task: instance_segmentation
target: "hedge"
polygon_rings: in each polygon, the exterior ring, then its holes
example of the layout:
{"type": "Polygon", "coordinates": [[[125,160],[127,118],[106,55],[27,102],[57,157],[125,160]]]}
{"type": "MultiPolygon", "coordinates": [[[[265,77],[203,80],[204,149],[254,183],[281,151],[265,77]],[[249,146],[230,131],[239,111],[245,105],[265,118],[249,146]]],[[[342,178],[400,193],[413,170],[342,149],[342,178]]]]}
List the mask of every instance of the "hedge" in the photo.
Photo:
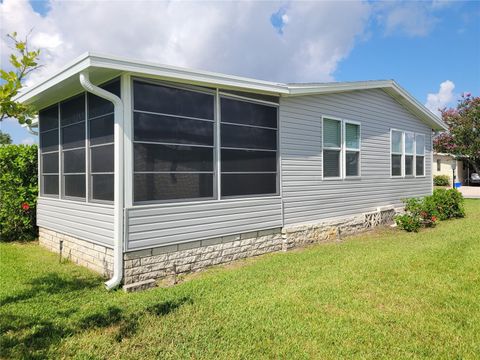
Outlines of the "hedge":
{"type": "Polygon", "coordinates": [[[37,145],[1,145],[0,150],[0,241],[31,240],[36,238],[38,234],[38,230],[36,226],[36,201],[38,192],[37,165],[37,145]]]}

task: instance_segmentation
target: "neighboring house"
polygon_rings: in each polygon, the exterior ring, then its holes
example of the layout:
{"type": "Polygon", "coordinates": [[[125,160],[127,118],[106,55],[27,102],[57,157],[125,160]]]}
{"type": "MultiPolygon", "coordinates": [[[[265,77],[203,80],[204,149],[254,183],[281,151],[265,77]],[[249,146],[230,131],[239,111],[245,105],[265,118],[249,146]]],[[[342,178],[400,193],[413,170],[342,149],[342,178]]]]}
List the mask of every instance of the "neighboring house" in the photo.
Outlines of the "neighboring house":
{"type": "Polygon", "coordinates": [[[392,80],[343,83],[283,84],[90,54],[86,54],[55,75],[19,96],[18,100],[39,108],[40,150],[38,216],[41,244],[99,272],[113,276],[106,284],[109,289],[122,282],[129,287],[148,287],[157,277],[199,269],[204,267],[354,232],[390,219],[403,198],[432,193],[432,130],[446,129],[441,121],[392,80]]]}
{"type": "Polygon", "coordinates": [[[451,154],[443,153],[433,153],[433,176],[441,175],[445,175],[449,177],[450,184],[452,184],[453,172],[452,166],[455,161],[456,166],[455,173],[455,182],[459,182],[462,184],[467,184],[470,176],[470,171],[468,162],[461,159],[451,154]]]}

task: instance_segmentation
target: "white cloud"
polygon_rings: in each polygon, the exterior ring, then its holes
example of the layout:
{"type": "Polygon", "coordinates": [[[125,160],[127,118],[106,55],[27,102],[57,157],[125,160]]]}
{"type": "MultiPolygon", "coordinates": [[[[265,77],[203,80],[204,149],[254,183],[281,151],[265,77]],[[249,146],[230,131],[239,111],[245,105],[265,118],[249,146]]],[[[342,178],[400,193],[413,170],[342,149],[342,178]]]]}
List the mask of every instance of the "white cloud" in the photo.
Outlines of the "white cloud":
{"type": "Polygon", "coordinates": [[[435,10],[439,10],[448,5],[448,1],[435,1],[431,3],[425,2],[415,2],[385,2],[375,3],[375,10],[377,14],[377,20],[384,29],[386,35],[392,35],[396,33],[402,33],[412,37],[418,37],[427,36],[433,29],[439,20],[435,14],[435,10]]]}
{"type": "Polygon", "coordinates": [[[21,144],[26,145],[30,145],[35,144],[35,139],[30,137],[28,138],[26,138],[21,141],[21,144]]]}
{"type": "Polygon", "coordinates": [[[440,114],[439,109],[443,109],[446,106],[453,100],[455,96],[453,91],[456,85],[450,80],[446,80],[440,84],[438,93],[429,93],[427,96],[427,101],[425,105],[429,110],[438,115],[440,114]]]}
{"type": "MultiPolygon", "coordinates": [[[[167,64],[197,68],[260,78],[275,81],[324,81],[333,80],[333,74],[341,60],[348,56],[358,38],[364,35],[373,7],[367,2],[290,2],[286,13],[282,15],[282,21],[289,24],[280,36],[270,22],[270,16],[285,4],[278,2],[214,2],[90,1],[86,2],[54,1],[48,13],[44,17],[34,12],[27,0],[4,0],[0,5],[0,32],[5,33],[15,31],[22,35],[33,29],[32,45],[42,47],[42,60],[46,66],[29,78],[29,85],[58,70],[68,62],[86,51],[93,51],[167,64]]],[[[6,44],[3,38],[1,45],[2,61],[6,61],[6,44]]]]}

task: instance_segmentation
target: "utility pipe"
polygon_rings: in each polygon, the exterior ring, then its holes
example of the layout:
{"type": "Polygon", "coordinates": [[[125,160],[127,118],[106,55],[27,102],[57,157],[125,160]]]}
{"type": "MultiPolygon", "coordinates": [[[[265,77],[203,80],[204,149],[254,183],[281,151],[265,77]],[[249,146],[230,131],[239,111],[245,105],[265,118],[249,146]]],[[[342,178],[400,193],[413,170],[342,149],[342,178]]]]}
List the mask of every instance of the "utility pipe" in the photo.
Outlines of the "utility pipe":
{"type": "Polygon", "coordinates": [[[123,210],[124,206],[123,189],[124,185],[123,152],[123,102],[118,96],[99,87],[92,84],[89,79],[89,75],[87,71],[82,71],[79,76],[80,82],[82,86],[86,91],[112,102],[114,106],[114,226],[113,239],[114,245],[113,252],[114,256],[113,271],[113,277],[105,283],[107,290],[111,290],[117,288],[121,283],[123,276],[123,210]]]}

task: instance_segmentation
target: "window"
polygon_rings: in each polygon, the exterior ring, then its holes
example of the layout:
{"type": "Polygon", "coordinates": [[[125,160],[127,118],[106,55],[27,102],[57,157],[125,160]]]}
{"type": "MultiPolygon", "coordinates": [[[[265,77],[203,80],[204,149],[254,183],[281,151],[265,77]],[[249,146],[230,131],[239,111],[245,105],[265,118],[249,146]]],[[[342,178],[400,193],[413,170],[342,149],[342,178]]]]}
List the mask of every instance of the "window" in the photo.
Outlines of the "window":
{"type": "MultiPolygon", "coordinates": [[[[391,175],[395,177],[406,176],[425,176],[425,135],[409,132],[397,130],[391,130],[391,175]]],[[[437,168],[440,172],[440,160],[437,160],[437,168]]]]}
{"type": "MultiPolygon", "coordinates": [[[[83,93],[39,112],[41,165],[40,170],[41,196],[59,196],[59,187],[63,197],[81,201],[90,200],[113,201],[113,129],[114,125],[113,114],[113,104],[92,94],[83,93]],[[87,186],[90,186],[90,199],[86,199],[87,186]]],[[[101,87],[120,96],[120,81],[117,79],[101,86],[101,87]]]]}
{"type": "Polygon", "coordinates": [[[441,160],[439,159],[437,159],[437,171],[441,171],[441,160]]]}
{"type": "Polygon", "coordinates": [[[85,95],[84,93],[66,101],[60,103],[60,115],[61,137],[62,153],[63,195],[66,197],[85,198],[86,188],[86,176],[85,137],[86,133],[85,126],[85,95]]]}
{"type": "Polygon", "coordinates": [[[323,120],[323,176],[326,178],[331,177],[335,178],[341,176],[340,171],[341,140],[341,121],[325,118],[323,120]]]}
{"type": "Polygon", "coordinates": [[[209,93],[149,83],[134,81],[134,112],[133,116],[134,138],[134,201],[138,202],[180,199],[211,198],[214,196],[214,95],[209,93]]]}
{"type": "Polygon", "coordinates": [[[392,130],[391,133],[391,176],[402,176],[402,168],[403,146],[403,131],[392,130]]]}
{"type": "Polygon", "coordinates": [[[323,118],[323,178],[345,178],[359,176],[360,172],[360,125],[352,122],[328,118],[323,118]],[[344,165],[342,172],[342,164],[344,165]]]}
{"type": "Polygon", "coordinates": [[[40,191],[41,195],[52,196],[58,197],[59,193],[59,162],[58,158],[59,154],[59,140],[58,125],[59,121],[58,112],[58,105],[55,105],[39,112],[39,126],[40,150],[41,156],[40,160],[41,164],[41,186],[40,191]]]}
{"type": "Polygon", "coordinates": [[[345,142],[345,176],[347,177],[360,175],[360,125],[348,122],[344,122],[345,136],[344,134],[345,142]]]}
{"type": "Polygon", "coordinates": [[[405,172],[405,176],[413,176],[414,174],[414,155],[415,137],[414,133],[409,132],[405,132],[404,134],[405,138],[405,166],[404,164],[405,172]]]}
{"type": "Polygon", "coordinates": [[[424,176],[425,174],[425,136],[420,134],[416,134],[415,138],[416,148],[416,158],[415,162],[416,172],[416,176],[424,176]]]}
{"type": "Polygon", "coordinates": [[[220,130],[221,138],[221,197],[268,194],[278,194],[277,163],[277,107],[273,105],[268,105],[225,97],[221,97],[221,126],[220,130]]]}

